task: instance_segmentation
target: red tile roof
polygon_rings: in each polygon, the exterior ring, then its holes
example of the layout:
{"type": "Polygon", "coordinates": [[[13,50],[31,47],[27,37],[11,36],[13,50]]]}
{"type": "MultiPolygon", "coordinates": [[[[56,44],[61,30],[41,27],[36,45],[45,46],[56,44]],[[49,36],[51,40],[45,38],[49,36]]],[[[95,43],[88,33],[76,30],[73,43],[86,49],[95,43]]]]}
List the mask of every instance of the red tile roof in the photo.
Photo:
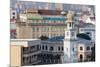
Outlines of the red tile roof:
{"type": "Polygon", "coordinates": [[[61,10],[38,10],[38,13],[42,15],[61,15],[61,10]]]}

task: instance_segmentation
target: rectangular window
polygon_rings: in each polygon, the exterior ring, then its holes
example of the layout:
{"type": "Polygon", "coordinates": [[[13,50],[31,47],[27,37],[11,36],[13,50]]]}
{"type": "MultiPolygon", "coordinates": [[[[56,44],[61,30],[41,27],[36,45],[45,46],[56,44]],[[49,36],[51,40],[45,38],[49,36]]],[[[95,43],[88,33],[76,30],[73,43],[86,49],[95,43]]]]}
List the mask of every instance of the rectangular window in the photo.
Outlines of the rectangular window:
{"type": "Polygon", "coordinates": [[[37,45],[37,50],[39,50],[39,45],[37,45]]]}
{"type": "Polygon", "coordinates": [[[40,49],[41,51],[41,47],[40,45],[40,49]]]}
{"type": "Polygon", "coordinates": [[[13,16],[13,19],[15,19],[15,16],[13,16]]]}
{"type": "Polygon", "coordinates": [[[67,36],[69,36],[69,32],[67,32],[67,36]]]}
{"type": "Polygon", "coordinates": [[[73,33],[72,31],[71,36],[74,36],[74,32],[73,33]]]}
{"type": "Polygon", "coordinates": [[[63,52],[63,48],[62,46],[62,50],[63,52]]]}
{"type": "Polygon", "coordinates": [[[83,50],[83,47],[80,47],[80,50],[83,50]]]}
{"type": "Polygon", "coordinates": [[[58,48],[59,52],[60,50],[60,45],[58,48]]]}
{"type": "Polygon", "coordinates": [[[48,48],[49,47],[45,46],[45,50],[48,50],[48,48]]]}
{"type": "Polygon", "coordinates": [[[69,24],[70,28],[71,26],[71,21],[69,24]]]}
{"type": "Polygon", "coordinates": [[[74,47],[72,50],[74,51],[74,47]]]}
{"type": "Polygon", "coordinates": [[[35,28],[33,26],[33,31],[35,31],[35,28]]]}
{"type": "Polygon", "coordinates": [[[37,26],[37,31],[38,33],[39,29],[37,26]]]}
{"type": "Polygon", "coordinates": [[[42,46],[42,50],[44,50],[44,46],[42,46]]]}
{"type": "Polygon", "coordinates": [[[90,49],[89,45],[86,49],[86,50],[90,50],[90,49]]]}
{"type": "Polygon", "coordinates": [[[23,51],[27,51],[28,49],[28,47],[23,47],[23,51]]]}

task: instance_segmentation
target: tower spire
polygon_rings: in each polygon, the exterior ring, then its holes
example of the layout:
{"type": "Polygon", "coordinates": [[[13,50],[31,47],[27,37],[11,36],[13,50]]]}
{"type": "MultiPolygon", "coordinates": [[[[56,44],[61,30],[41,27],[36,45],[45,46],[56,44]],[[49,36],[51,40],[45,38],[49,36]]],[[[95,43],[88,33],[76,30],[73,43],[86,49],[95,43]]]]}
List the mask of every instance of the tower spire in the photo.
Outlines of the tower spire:
{"type": "Polygon", "coordinates": [[[73,21],[74,11],[68,11],[68,12],[67,16],[66,14],[67,22],[72,22],[73,21]]]}
{"type": "Polygon", "coordinates": [[[66,20],[67,24],[67,29],[72,28],[73,28],[73,21],[74,11],[68,11],[68,14],[66,16],[67,22],[66,20]]]}

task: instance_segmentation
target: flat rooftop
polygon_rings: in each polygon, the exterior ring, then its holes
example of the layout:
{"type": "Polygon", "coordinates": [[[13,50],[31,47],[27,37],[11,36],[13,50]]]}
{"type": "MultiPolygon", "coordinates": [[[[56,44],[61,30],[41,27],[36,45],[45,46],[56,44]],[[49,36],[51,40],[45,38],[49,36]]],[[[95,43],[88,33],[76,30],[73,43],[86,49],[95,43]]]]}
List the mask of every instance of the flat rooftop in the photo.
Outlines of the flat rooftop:
{"type": "Polygon", "coordinates": [[[10,39],[11,43],[9,44],[14,45],[15,45],[19,46],[17,45],[26,47],[36,45],[41,43],[41,40],[39,39],[10,39]]]}
{"type": "Polygon", "coordinates": [[[30,41],[39,40],[41,39],[10,39],[10,41],[30,41]]]}

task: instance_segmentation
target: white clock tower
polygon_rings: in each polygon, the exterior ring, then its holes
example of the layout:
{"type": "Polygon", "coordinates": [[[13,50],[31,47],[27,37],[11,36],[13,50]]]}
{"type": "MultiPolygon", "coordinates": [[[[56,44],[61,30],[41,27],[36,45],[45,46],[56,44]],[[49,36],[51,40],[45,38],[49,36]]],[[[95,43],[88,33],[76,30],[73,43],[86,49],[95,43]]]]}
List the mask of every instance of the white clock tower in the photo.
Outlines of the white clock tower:
{"type": "Polygon", "coordinates": [[[76,53],[76,41],[75,43],[76,39],[76,29],[74,28],[74,24],[73,20],[74,12],[73,11],[69,11],[67,15],[67,22],[66,20],[67,24],[67,29],[66,27],[65,32],[64,45],[64,52],[63,63],[68,63],[77,61],[76,60],[76,56],[77,58],[76,53]]]}

